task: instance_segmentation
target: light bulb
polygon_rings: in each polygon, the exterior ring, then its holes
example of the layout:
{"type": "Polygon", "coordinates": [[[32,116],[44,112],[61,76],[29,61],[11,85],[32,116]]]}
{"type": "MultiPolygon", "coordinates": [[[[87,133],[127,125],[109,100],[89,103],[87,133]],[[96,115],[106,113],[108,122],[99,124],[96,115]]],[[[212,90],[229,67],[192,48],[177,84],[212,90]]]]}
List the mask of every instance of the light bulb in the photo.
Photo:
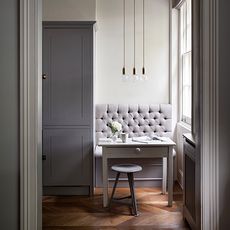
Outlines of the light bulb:
{"type": "Polygon", "coordinates": [[[145,81],[149,80],[148,79],[148,77],[145,73],[143,76],[142,74],[142,79],[145,81]]]}
{"type": "Polygon", "coordinates": [[[142,80],[146,80],[144,81],[148,80],[148,77],[145,73],[145,67],[143,67],[142,70],[142,80]]]}
{"type": "Polygon", "coordinates": [[[122,70],[122,77],[121,75],[122,81],[128,81],[129,80],[129,76],[126,74],[125,67],[123,67],[122,70]]]}
{"type": "Polygon", "coordinates": [[[143,75],[140,75],[139,78],[140,81],[143,81],[144,80],[143,75]]]}
{"type": "Polygon", "coordinates": [[[121,77],[123,82],[124,81],[128,81],[129,80],[129,76],[125,74],[126,75],[122,75],[121,77]]]}
{"type": "Polygon", "coordinates": [[[136,68],[134,66],[133,71],[133,81],[138,81],[139,80],[139,76],[136,74],[136,68]]]}
{"type": "Polygon", "coordinates": [[[136,74],[134,75],[133,76],[133,80],[136,81],[140,80],[140,77],[136,74]]]}

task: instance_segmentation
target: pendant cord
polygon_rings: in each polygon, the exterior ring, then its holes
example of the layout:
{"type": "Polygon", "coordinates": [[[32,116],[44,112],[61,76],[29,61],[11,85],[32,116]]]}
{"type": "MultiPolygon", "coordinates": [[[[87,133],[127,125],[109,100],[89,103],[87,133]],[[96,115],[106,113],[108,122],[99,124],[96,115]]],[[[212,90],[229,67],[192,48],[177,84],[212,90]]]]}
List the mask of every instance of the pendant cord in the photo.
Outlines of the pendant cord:
{"type": "Polygon", "coordinates": [[[136,59],[135,60],[136,56],[135,46],[136,40],[135,35],[136,31],[136,24],[135,26],[136,22],[135,20],[136,18],[136,14],[135,16],[136,12],[136,0],[134,0],[134,67],[135,69],[136,59]]]}
{"type": "Polygon", "coordinates": [[[123,66],[125,69],[126,61],[126,52],[125,47],[126,49],[125,38],[126,40],[125,31],[125,27],[126,19],[125,15],[126,9],[125,0],[123,0],[123,58],[124,58],[123,62],[124,66],[123,66]]]}
{"type": "Polygon", "coordinates": [[[145,66],[145,0],[143,0],[143,69],[145,66]]]}

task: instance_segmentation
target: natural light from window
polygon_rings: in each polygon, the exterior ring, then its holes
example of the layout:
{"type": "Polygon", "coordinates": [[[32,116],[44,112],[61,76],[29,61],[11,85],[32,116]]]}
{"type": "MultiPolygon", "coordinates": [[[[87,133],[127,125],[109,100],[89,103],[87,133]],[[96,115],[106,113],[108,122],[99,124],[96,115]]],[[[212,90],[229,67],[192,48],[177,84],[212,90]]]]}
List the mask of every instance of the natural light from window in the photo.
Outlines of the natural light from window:
{"type": "Polygon", "coordinates": [[[180,70],[181,74],[181,117],[182,121],[191,124],[192,109],[192,73],[191,75],[192,69],[192,30],[191,7],[191,0],[185,0],[181,7],[180,12],[180,60],[181,66],[180,70]]]}

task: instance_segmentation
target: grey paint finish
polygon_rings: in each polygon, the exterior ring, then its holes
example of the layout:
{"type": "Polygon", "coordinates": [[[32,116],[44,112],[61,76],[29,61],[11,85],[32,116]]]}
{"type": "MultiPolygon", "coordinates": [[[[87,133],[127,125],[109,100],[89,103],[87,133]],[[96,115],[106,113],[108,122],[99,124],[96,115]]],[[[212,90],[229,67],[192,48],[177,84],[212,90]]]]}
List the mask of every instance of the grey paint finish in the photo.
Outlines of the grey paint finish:
{"type": "Polygon", "coordinates": [[[0,105],[1,109],[0,116],[0,179],[1,183],[0,196],[1,211],[0,220],[0,228],[3,229],[12,230],[19,229],[19,95],[19,62],[18,53],[19,46],[18,42],[19,38],[18,17],[18,0],[5,0],[1,1],[0,14],[0,26],[1,30],[0,41],[0,105]]]}
{"type": "Polygon", "coordinates": [[[230,144],[229,140],[230,122],[230,99],[229,101],[230,93],[229,95],[230,77],[229,79],[230,73],[229,63],[230,57],[230,28],[228,24],[230,20],[230,2],[226,0],[220,0],[219,3],[219,136],[219,172],[219,197],[220,205],[219,209],[220,217],[220,225],[219,229],[230,229],[230,222],[229,213],[230,201],[229,197],[230,191],[230,166],[229,168],[230,160],[230,144]]]}
{"type": "Polygon", "coordinates": [[[45,186],[78,186],[89,185],[91,181],[92,168],[90,162],[92,162],[92,153],[91,130],[88,128],[74,128],[72,129],[47,129],[43,130],[43,154],[46,154],[46,159],[43,164],[44,168],[43,173],[44,171],[43,184],[45,186]]]}
{"type": "Polygon", "coordinates": [[[183,137],[184,138],[183,143],[183,176],[183,183],[184,187],[183,192],[183,216],[187,221],[192,229],[200,229],[199,221],[199,217],[197,220],[197,211],[199,214],[199,206],[197,206],[196,201],[199,196],[200,190],[196,190],[199,183],[196,173],[198,165],[197,166],[196,151],[197,153],[195,143],[191,135],[192,134],[184,134],[183,137]]]}
{"type": "Polygon", "coordinates": [[[43,161],[43,176],[44,194],[62,195],[87,194],[92,193],[93,185],[93,159],[92,155],[93,143],[93,22],[45,22],[43,25],[43,73],[46,73],[47,78],[43,80],[43,155],[46,155],[46,160],[43,161]],[[83,185],[86,189],[81,189],[83,185]],[[69,187],[73,187],[71,192],[69,187]]]}
{"type": "Polygon", "coordinates": [[[91,75],[90,62],[91,48],[90,44],[91,40],[91,31],[88,29],[65,28],[51,29],[48,28],[44,30],[43,40],[44,44],[43,55],[43,72],[47,74],[47,78],[44,82],[43,87],[44,100],[43,101],[44,110],[43,117],[43,125],[90,125],[91,121],[91,107],[90,109],[91,99],[90,95],[91,88],[90,79],[91,75]]]}

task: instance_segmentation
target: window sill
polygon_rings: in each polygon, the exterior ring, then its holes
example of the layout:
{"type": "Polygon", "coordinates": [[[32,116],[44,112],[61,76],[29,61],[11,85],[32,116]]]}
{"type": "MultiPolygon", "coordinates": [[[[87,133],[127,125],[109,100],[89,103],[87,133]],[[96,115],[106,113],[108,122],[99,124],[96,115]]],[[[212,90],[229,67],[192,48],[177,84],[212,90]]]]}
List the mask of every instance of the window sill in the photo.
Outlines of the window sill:
{"type": "Polygon", "coordinates": [[[182,121],[179,121],[177,124],[185,129],[189,130],[187,131],[190,132],[191,132],[191,125],[188,124],[182,121]]]}

